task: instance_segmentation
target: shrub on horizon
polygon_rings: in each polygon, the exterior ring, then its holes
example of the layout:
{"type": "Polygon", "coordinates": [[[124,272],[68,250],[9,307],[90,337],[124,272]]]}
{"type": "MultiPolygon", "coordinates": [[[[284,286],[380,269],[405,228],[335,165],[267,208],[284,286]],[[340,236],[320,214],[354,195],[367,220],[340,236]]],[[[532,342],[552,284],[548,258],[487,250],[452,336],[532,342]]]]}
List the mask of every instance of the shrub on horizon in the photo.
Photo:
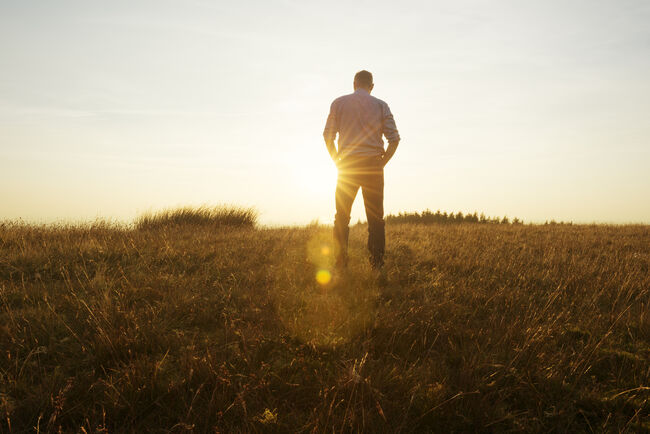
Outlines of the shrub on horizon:
{"type": "Polygon", "coordinates": [[[140,216],[135,222],[136,229],[157,229],[163,227],[176,227],[180,226],[197,227],[220,227],[224,226],[237,227],[254,227],[257,221],[258,213],[255,209],[235,206],[219,206],[211,207],[207,206],[193,207],[184,207],[168,209],[152,213],[146,213],[140,216]]]}

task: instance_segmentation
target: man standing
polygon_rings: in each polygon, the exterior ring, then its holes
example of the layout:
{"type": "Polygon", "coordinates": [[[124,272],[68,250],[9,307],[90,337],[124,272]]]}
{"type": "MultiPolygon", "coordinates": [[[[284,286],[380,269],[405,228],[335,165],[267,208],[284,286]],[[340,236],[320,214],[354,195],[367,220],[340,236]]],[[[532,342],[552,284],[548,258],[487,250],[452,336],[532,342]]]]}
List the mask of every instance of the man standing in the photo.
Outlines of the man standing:
{"type": "Polygon", "coordinates": [[[370,255],[370,263],[374,269],[381,269],[384,263],[385,235],[383,212],[384,167],[396,151],[400,138],[392,113],[386,103],[370,95],[374,86],[372,73],[362,70],[354,76],[354,93],[337,98],[333,101],[323,134],[327,148],[338,169],[338,178],[335,196],[336,212],[334,227],[334,236],[337,254],[336,265],[341,268],[347,267],[347,250],[351,207],[359,189],[361,187],[368,224],[368,248],[370,255]],[[389,145],[385,151],[382,135],[388,140],[389,145]],[[338,132],[338,151],[335,145],[335,140],[338,132]]]}

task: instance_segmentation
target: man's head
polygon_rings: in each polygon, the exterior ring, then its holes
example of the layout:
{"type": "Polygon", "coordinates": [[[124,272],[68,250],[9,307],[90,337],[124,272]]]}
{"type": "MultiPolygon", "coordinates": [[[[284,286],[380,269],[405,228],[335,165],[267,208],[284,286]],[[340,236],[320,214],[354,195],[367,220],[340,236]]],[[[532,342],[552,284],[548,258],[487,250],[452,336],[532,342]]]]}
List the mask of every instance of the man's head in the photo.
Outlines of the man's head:
{"type": "Polygon", "coordinates": [[[356,73],[354,77],[354,81],[353,85],[355,90],[359,89],[359,88],[367,90],[369,92],[371,92],[374,86],[372,73],[365,70],[363,70],[356,73]]]}

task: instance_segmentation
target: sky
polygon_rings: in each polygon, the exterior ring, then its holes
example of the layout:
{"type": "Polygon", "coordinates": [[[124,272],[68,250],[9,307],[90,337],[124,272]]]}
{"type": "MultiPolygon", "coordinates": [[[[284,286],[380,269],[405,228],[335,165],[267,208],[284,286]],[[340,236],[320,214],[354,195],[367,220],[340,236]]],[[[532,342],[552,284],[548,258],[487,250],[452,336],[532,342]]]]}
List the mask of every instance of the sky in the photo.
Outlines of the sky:
{"type": "MultiPolygon", "coordinates": [[[[185,205],[235,205],[256,207],[264,225],[332,223],[336,172],[321,135],[332,99],[351,92],[354,73],[364,68],[374,73],[374,95],[390,105],[403,141],[385,171],[385,213],[435,210],[517,217],[527,222],[568,221],[579,223],[650,223],[650,2],[643,0],[375,1],[168,1],[0,1],[0,219],[36,222],[85,221],[100,218],[128,221],[145,212],[185,205]]],[[[353,209],[352,221],[365,220],[360,193],[353,209]]]]}

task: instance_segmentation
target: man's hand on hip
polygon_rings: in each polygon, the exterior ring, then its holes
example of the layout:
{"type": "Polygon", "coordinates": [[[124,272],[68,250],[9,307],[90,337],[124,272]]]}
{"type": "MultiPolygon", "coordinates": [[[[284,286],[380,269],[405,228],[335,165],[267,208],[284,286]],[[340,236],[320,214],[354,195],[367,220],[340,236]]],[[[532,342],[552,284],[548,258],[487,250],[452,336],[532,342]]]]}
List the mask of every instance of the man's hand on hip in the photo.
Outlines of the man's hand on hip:
{"type": "Polygon", "coordinates": [[[389,144],[387,148],[382,157],[383,165],[384,167],[392,157],[394,154],[397,148],[399,142],[394,142],[389,144]]]}
{"type": "Polygon", "coordinates": [[[326,142],[326,146],[329,154],[334,163],[336,164],[338,159],[338,152],[333,142],[326,142]]]}

